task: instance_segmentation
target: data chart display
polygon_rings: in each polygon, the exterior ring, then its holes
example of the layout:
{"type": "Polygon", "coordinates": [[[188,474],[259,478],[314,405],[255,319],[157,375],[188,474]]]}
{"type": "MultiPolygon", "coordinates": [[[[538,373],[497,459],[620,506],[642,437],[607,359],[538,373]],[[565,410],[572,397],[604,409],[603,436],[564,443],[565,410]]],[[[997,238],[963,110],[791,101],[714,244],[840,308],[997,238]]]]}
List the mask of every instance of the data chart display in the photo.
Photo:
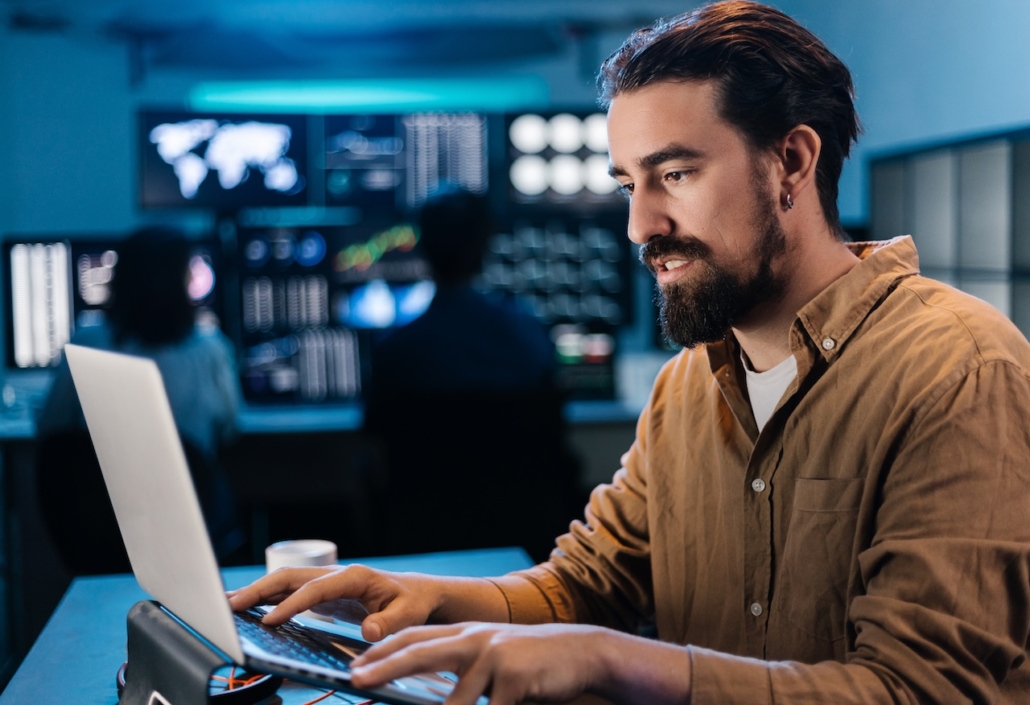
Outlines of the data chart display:
{"type": "Polygon", "coordinates": [[[411,224],[401,221],[356,226],[247,228],[239,230],[239,261],[243,388],[248,398],[258,401],[316,402],[360,396],[368,339],[363,333],[403,325],[420,315],[428,306],[435,292],[426,262],[416,253],[417,233],[411,224]]]}
{"type": "Polygon", "coordinates": [[[418,208],[442,181],[456,184],[475,193],[486,193],[488,185],[487,117],[473,113],[414,113],[399,115],[338,115],[325,117],[325,201],[327,205],[349,205],[371,209],[393,208],[402,213],[418,208]]]}
{"type": "Polygon", "coordinates": [[[633,317],[630,247],[624,235],[626,224],[624,216],[582,217],[560,212],[520,214],[491,239],[480,284],[484,289],[503,292],[520,299],[550,331],[559,364],[558,383],[572,396],[578,398],[611,398],[614,394],[614,364],[617,327],[630,323],[633,317]]]}
{"type": "MultiPolygon", "coordinates": [[[[55,366],[59,363],[63,346],[77,329],[105,323],[112,300],[112,285],[117,275],[119,236],[34,237],[10,235],[5,237],[3,252],[6,279],[7,343],[7,366],[18,369],[55,366]]],[[[222,311],[220,260],[219,248],[212,241],[198,241],[191,243],[187,289],[199,323],[215,327],[220,326],[222,311]]]]}

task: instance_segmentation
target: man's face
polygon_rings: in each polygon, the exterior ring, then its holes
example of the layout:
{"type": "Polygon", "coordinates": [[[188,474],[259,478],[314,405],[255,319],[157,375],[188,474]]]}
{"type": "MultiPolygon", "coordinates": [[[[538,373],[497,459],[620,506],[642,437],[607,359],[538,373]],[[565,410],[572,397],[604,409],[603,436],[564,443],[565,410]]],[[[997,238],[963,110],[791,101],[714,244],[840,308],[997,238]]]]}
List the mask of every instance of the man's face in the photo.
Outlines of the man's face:
{"type": "Polygon", "coordinates": [[[762,303],[778,298],[785,286],[778,265],[787,249],[786,238],[776,214],[777,204],[766,160],[755,154],[737,131],[717,114],[717,95],[712,82],[660,83],[622,94],[612,100],[608,115],[609,145],[613,172],[630,198],[629,236],[641,247],[641,260],[656,275],[663,330],[669,339],[685,347],[721,340],[728,328],[744,324],[762,303]]]}

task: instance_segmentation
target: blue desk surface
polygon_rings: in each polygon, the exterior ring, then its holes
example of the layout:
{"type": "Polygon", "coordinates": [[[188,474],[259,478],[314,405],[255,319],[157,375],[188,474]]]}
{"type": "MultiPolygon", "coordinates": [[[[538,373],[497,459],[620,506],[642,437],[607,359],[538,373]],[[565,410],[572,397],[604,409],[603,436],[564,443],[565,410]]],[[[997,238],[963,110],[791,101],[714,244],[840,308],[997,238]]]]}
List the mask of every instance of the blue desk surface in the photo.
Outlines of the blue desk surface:
{"type": "MultiPolygon", "coordinates": [[[[148,598],[130,574],[81,578],[75,580],[8,686],[0,696],[0,705],[17,705],[28,703],[40,705],[74,702],[116,705],[115,673],[125,659],[126,615],[130,607],[138,601],[148,598]]],[[[505,548],[396,557],[359,559],[352,561],[387,570],[420,572],[432,574],[478,577],[496,576],[531,565],[530,559],[521,548],[505,548]]],[[[265,573],[262,567],[224,569],[223,579],[228,590],[245,585],[265,573]]],[[[313,691],[297,687],[293,692],[282,692],[285,705],[307,701],[313,691]]],[[[344,700],[327,700],[326,704],[344,700]]]]}

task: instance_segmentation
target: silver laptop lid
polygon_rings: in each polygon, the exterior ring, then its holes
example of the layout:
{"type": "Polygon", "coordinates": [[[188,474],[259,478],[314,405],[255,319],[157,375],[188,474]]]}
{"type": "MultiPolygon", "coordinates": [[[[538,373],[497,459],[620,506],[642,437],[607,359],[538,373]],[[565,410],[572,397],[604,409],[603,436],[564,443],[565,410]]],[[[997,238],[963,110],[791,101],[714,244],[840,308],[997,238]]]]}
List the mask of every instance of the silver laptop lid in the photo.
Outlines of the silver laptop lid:
{"type": "Polygon", "coordinates": [[[135,577],[143,589],[235,661],[242,664],[244,656],[219,571],[159,370],[153,361],[69,344],[64,349],[135,577]]]}

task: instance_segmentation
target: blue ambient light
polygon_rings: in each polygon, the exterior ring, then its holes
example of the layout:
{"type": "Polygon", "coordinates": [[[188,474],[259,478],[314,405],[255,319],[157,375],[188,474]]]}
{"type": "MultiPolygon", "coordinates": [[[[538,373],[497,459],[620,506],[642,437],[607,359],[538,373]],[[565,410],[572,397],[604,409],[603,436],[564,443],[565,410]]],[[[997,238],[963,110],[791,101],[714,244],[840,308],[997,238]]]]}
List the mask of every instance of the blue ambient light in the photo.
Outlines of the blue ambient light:
{"type": "Polygon", "coordinates": [[[538,77],[524,76],[483,79],[365,79],[325,81],[261,81],[207,82],[196,85],[191,91],[188,99],[190,108],[197,111],[273,112],[280,113],[448,111],[460,110],[501,112],[542,107],[549,104],[549,93],[546,83],[538,77]]]}

